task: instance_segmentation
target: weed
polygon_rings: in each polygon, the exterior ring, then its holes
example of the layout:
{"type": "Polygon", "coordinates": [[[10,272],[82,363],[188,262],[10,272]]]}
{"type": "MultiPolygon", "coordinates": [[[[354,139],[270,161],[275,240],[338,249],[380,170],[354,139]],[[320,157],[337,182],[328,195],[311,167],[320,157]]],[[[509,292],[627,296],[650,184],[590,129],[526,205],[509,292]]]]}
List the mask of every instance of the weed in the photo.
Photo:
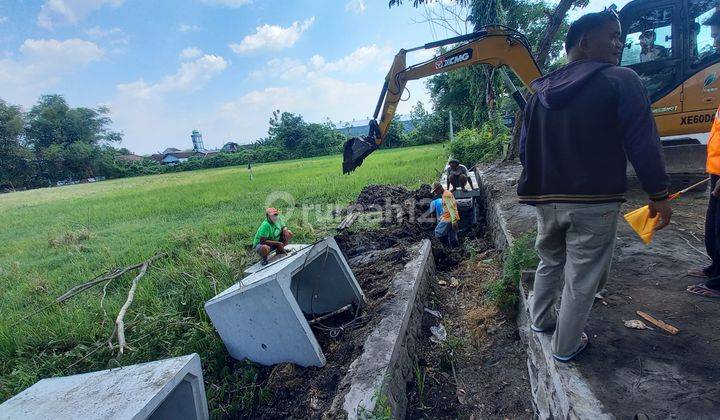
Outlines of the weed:
{"type": "Polygon", "coordinates": [[[426,369],[420,367],[416,361],[414,368],[414,372],[416,384],[418,392],[418,397],[420,407],[424,407],[424,397],[426,381],[426,369]]]}
{"type": "Polygon", "coordinates": [[[384,389],[381,387],[374,390],[372,400],[376,403],[371,411],[369,411],[363,406],[359,406],[357,410],[358,418],[365,420],[393,420],[392,410],[389,404],[389,399],[384,389]]]}
{"type": "Polygon", "coordinates": [[[518,289],[517,285],[522,271],[537,266],[538,258],[534,248],[535,232],[530,232],[516,239],[508,251],[504,263],[503,272],[501,277],[486,284],[487,296],[486,294],[487,301],[492,303],[502,310],[506,311],[516,306],[518,289]]]}

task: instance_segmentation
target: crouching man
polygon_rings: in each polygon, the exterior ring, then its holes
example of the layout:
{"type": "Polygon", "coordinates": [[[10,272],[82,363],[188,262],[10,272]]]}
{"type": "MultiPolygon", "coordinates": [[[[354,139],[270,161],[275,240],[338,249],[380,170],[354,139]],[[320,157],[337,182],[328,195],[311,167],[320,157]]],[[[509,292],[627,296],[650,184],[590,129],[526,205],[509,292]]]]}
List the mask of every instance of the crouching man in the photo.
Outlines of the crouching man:
{"type": "Polygon", "coordinates": [[[260,256],[262,260],[262,265],[268,265],[268,256],[274,250],[278,255],[282,255],[286,253],[284,248],[290,241],[292,237],[292,232],[288,229],[283,220],[279,217],[279,213],[277,209],[272,207],[266,209],[265,219],[258,229],[253,242],[253,247],[260,256]]]}
{"type": "Polygon", "coordinates": [[[434,232],[436,238],[440,239],[444,244],[452,248],[459,245],[457,234],[458,224],[460,219],[455,198],[452,193],[444,189],[440,182],[435,182],[432,186],[432,194],[441,197],[431,202],[432,210],[436,211],[438,222],[434,232]]]}
{"type": "Polygon", "coordinates": [[[465,186],[469,184],[471,190],[475,188],[466,166],[461,164],[458,159],[451,159],[446,170],[447,178],[447,189],[451,192],[456,189],[465,190],[465,186]]]}

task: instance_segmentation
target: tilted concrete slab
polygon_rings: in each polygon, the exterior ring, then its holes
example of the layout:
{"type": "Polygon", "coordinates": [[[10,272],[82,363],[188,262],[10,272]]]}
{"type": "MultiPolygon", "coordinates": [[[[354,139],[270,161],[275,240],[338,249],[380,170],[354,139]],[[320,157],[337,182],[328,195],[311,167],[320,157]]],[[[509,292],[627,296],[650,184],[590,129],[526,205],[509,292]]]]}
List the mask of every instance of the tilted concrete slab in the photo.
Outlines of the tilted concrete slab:
{"type": "MultiPolygon", "coordinates": [[[[290,244],[285,246],[286,254],[284,255],[280,255],[273,253],[268,257],[269,265],[284,258],[286,258],[292,255],[309,246],[311,246],[307,244],[290,244]]],[[[245,269],[244,272],[245,276],[248,276],[266,267],[262,265],[261,261],[258,261],[245,269]]]]}
{"type": "Polygon", "coordinates": [[[304,315],[318,315],[331,312],[350,304],[362,305],[366,302],[363,293],[335,240],[328,237],[285,258],[264,267],[219,294],[205,304],[205,309],[232,357],[239,360],[246,359],[265,365],[289,362],[304,366],[324,366],[325,359],[321,349],[304,315]]]}
{"type": "Polygon", "coordinates": [[[84,374],[44,379],[0,405],[0,420],[66,419],[149,419],[153,420],[170,419],[209,419],[200,359],[196,353],[186,356],[84,374]]]}

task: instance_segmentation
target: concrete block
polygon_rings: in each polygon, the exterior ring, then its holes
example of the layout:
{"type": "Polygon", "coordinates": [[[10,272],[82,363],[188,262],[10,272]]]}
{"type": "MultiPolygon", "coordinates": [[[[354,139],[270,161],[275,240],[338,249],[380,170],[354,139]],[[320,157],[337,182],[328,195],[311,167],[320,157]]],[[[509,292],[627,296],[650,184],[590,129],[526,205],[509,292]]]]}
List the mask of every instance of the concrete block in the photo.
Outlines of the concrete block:
{"type": "Polygon", "coordinates": [[[205,304],[206,311],[232,357],[241,360],[246,358],[264,365],[289,362],[304,366],[324,366],[325,359],[321,349],[304,315],[318,315],[331,312],[349,304],[364,305],[365,298],[352,272],[334,239],[328,237],[289,256],[262,268],[219,294],[205,304]]]}
{"type": "MultiPolygon", "coordinates": [[[[284,255],[278,255],[273,252],[268,258],[269,264],[271,264],[284,258],[288,257],[305,248],[311,245],[306,244],[290,244],[285,247],[287,253],[284,255]]],[[[248,276],[264,268],[264,267],[259,260],[258,262],[250,266],[244,270],[245,276],[248,276]]]]}
{"type": "Polygon", "coordinates": [[[209,419],[200,360],[196,353],[186,356],[84,374],[44,379],[0,405],[0,419],[149,419],[153,420],[170,419],[209,419]]]}

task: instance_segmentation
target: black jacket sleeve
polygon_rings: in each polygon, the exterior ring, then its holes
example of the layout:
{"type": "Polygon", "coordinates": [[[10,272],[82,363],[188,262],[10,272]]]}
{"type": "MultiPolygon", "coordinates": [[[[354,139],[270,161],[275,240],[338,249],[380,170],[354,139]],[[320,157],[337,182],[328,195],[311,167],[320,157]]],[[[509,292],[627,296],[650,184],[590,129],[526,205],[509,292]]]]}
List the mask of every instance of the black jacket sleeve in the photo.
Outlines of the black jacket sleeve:
{"type": "Polygon", "coordinates": [[[638,75],[631,69],[620,67],[609,67],[603,71],[615,88],[618,96],[618,115],[623,135],[623,145],[629,161],[633,166],[643,188],[652,200],[662,200],[668,197],[669,178],[666,172],[663,154],[657,128],[652,114],[651,105],[647,92],[638,75]]]}

